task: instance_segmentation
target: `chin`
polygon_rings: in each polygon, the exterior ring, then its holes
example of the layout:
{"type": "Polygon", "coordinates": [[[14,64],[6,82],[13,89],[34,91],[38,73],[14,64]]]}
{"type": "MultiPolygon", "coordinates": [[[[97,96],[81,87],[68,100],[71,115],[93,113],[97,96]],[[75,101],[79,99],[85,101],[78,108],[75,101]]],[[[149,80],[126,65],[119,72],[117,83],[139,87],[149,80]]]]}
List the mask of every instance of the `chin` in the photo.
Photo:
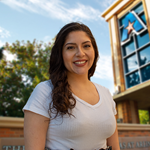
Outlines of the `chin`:
{"type": "Polygon", "coordinates": [[[81,75],[87,75],[89,73],[87,72],[77,72],[74,74],[81,75]]]}

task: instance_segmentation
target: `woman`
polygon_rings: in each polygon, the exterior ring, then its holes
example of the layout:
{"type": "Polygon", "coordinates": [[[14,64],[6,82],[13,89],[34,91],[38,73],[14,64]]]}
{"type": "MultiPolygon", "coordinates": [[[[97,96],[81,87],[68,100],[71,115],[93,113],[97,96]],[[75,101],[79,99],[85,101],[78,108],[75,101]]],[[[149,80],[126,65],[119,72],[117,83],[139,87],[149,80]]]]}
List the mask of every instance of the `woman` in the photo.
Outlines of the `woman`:
{"type": "Polygon", "coordinates": [[[86,25],[74,22],[64,26],[57,35],[50,57],[50,67],[49,69],[50,77],[49,81],[42,82],[36,86],[27,103],[23,109],[25,114],[24,127],[25,144],[26,150],[44,150],[44,148],[54,150],[67,150],[71,149],[80,150],[94,150],[105,149],[111,145],[113,150],[119,150],[118,136],[115,118],[116,113],[115,104],[108,90],[102,86],[90,81],[90,77],[93,76],[98,58],[98,49],[94,38],[90,30],[86,25]]]}

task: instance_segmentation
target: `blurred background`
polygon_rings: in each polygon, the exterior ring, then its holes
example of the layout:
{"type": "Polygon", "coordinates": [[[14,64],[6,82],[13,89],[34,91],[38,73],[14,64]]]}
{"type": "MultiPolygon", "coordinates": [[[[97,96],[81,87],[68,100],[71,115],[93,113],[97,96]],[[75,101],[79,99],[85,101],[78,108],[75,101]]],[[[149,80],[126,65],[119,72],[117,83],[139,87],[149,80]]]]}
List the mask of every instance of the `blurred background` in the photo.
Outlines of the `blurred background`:
{"type": "MultiPolygon", "coordinates": [[[[92,81],[102,85],[108,88],[113,96],[114,91],[114,85],[112,67],[111,52],[109,30],[108,23],[101,16],[102,12],[108,8],[112,3],[113,5],[114,0],[100,1],[102,0],[77,0],[73,1],[67,0],[45,0],[41,1],[37,0],[0,0],[0,69],[0,116],[4,116],[23,117],[22,109],[29,97],[35,86],[40,82],[49,79],[48,69],[49,65],[49,58],[51,49],[53,45],[54,39],[59,30],[67,23],[74,21],[82,22],[88,26],[91,30],[97,42],[98,47],[100,56],[94,76],[92,77],[92,81]]],[[[140,123],[147,124],[149,121],[149,115],[148,111],[139,110],[140,123]]]]}

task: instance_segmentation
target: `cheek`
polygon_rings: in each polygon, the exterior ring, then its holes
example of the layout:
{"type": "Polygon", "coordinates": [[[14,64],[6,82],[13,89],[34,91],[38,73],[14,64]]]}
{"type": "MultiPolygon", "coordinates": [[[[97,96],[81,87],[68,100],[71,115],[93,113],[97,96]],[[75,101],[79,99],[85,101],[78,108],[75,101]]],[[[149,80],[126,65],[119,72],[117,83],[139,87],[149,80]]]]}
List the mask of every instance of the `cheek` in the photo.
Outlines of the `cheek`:
{"type": "Polygon", "coordinates": [[[93,62],[94,62],[95,56],[95,52],[93,51],[91,51],[90,57],[93,62]]]}
{"type": "Polygon", "coordinates": [[[90,56],[92,57],[90,57],[91,61],[90,67],[92,67],[95,59],[95,52],[92,52],[90,56]]]}
{"type": "Polygon", "coordinates": [[[71,64],[71,58],[69,54],[67,53],[63,53],[63,61],[66,68],[69,64],[70,62],[71,64]]]}

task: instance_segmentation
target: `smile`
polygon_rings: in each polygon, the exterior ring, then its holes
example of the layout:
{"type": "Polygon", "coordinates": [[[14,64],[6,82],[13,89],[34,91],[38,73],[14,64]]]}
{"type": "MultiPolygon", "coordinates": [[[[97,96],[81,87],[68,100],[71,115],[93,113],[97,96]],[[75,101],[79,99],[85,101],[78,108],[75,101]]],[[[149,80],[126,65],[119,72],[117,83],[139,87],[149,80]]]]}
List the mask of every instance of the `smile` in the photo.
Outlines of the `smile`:
{"type": "Polygon", "coordinates": [[[73,62],[76,64],[83,64],[87,61],[79,61],[77,62],[73,62]]]}

